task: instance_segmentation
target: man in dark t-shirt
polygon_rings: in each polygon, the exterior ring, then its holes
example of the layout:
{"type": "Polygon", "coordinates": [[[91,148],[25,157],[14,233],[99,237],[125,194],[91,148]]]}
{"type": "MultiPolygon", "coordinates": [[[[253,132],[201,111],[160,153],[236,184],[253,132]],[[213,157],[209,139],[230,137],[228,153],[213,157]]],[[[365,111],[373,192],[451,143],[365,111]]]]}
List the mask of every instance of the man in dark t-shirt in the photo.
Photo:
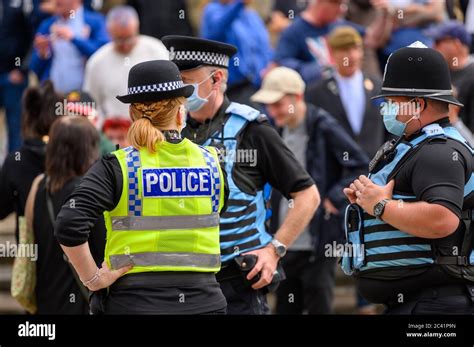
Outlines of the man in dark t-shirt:
{"type": "Polygon", "coordinates": [[[178,65],[184,82],[195,86],[194,94],[188,98],[185,106],[188,111],[187,126],[183,130],[183,136],[200,145],[209,145],[218,147],[223,155],[221,159],[225,165],[230,189],[227,211],[220,218],[222,268],[217,277],[227,301],[227,314],[266,314],[270,311],[265,299],[269,284],[277,282],[281,277],[275,275],[280,259],[285,256],[286,250],[296,239],[310,221],[319,204],[319,194],[312,179],[264,116],[258,111],[246,105],[230,102],[225,94],[229,73],[228,69],[237,50],[234,46],[215,41],[179,36],[168,36],[163,38],[163,42],[170,51],[170,59],[178,65]],[[274,236],[268,233],[265,223],[267,216],[265,209],[265,189],[268,184],[293,202],[291,211],[274,236]],[[255,257],[255,266],[242,273],[241,259],[245,264],[250,257],[255,257]]]}
{"type": "MultiPolygon", "coordinates": [[[[355,213],[349,214],[349,239],[354,238],[352,231],[359,230],[362,261],[356,256],[353,263],[361,295],[371,302],[386,304],[388,314],[470,314],[474,312],[470,293],[473,283],[469,280],[474,273],[472,244],[465,238],[466,231],[465,212],[474,208],[474,193],[469,183],[473,169],[472,150],[455,128],[450,125],[448,117],[449,104],[463,106],[452,95],[448,66],[440,53],[418,42],[392,53],[386,66],[382,92],[377,97],[385,97],[387,102],[382,103],[381,111],[386,129],[400,138],[380,149],[371,164],[369,177],[361,176],[344,190],[354,208],[363,208],[362,229],[354,228],[355,213]]],[[[351,269],[346,263],[343,267],[347,274],[351,269]]]]}
{"type": "MultiPolygon", "coordinates": [[[[473,170],[472,155],[464,145],[452,139],[428,142],[404,164],[395,178],[394,194],[406,196],[416,196],[416,201],[442,207],[443,212],[439,217],[435,216],[434,220],[439,223],[446,222],[448,218],[443,218],[443,213],[450,215],[449,219],[461,218],[464,203],[463,192],[466,178],[470,177],[473,170]],[[457,156],[457,160],[451,159],[457,156]]],[[[384,303],[396,298],[400,293],[409,294],[430,286],[437,286],[452,283],[458,283],[463,282],[449,276],[438,267],[425,267],[412,271],[409,277],[402,280],[377,280],[366,278],[359,278],[360,291],[366,299],[373,302],[384,303]]],[[[463,227],[460,223],[454,233],[440,238],[442,242],[452,242],[459,243],[463,227]]],[[[423,206],[416,206],[416,202],[408,202],[403,205],[413,204],[414,213],[423,213],[423,206]]],[[[435,122],[444,128],[450,126],[448,118],[443,118],[435,122]]],[[[419,133],[409,138],[411,140],[423,134],[419,133]]],[[[393,205],[398,208],[398,200],[393,205]]],[[[387,215],[381,218],[388,221],[387,215]]],[[[472,200],[465,203],[472,204],[472,200]]],[[[427,211],[427,217],[431,213],[427,211]]],[[[436,236],[434,231],[432,237],[436,236]]]]}

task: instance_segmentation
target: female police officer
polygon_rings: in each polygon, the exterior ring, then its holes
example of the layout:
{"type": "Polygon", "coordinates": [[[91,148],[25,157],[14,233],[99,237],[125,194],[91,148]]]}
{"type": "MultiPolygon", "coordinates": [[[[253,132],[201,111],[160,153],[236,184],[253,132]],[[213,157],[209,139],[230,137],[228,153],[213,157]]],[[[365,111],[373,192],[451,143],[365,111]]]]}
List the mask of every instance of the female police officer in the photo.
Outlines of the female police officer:
{"type": "Polygon", "coordinates": [[[183,103],[193,92],[193,86],[184,86],[176,65],[168,61],[150,61],[136,65],[130,70],[127,95],[117,97],[120,101],[131,104],[130,113],[133,123],[128,134],[131,147],[115,151],[94,165],[58,215],[55,231],[57,238],[85,286],[92,291],[108,288],[103,310],[108,314],[152,314],[181,313],[186,314],[225,313],[226,302],[214,275],[220,268],[219,235],[219,215],[224,203],[224,178],[215,149],[200,147],[185,139],[181,140],[180,131],[184,123],[183,103]],[[105,260],[101,268],[97,268],[90,253],[87,241],[90,228],[104,212],[107,233],[105,260]]]}

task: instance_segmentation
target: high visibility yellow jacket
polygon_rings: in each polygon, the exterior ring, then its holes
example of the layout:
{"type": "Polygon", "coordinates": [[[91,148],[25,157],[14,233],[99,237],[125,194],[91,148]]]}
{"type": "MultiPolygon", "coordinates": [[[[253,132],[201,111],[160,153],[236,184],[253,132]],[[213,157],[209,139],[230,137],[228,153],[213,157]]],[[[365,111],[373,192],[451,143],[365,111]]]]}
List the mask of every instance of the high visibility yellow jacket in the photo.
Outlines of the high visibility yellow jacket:
{"type": "Polygon", "coordinates": [[[145,148],[138,150],[131,147],[113,152],[120,164],[123,175],[122,195],[118,204],[113,210],[104,212],[107,231],[105,258],[109,266],[114,269],[129,264],[135,265],[129,273],[164,271],[216,272],[220,270],[219,213],[224,204],[224,182],[216,150],[212,147],[201,147],[186,139],[177,144],[163,142],[157,145],[157,153],[151,153],[145,148]]]}

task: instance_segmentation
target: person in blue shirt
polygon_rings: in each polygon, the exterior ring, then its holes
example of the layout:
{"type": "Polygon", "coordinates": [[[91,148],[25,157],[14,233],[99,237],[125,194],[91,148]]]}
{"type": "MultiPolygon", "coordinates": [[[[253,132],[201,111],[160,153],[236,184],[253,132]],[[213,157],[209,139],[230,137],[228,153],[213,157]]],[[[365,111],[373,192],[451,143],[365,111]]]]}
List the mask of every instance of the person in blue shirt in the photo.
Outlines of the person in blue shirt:
{"type": "Polygon", "coordinates": [[[383,34],[386,32],[385,28],[389,23],[390,14],[388,12],[389,6],[387,0],[372,0],[373,6],[379,10],[379,14],[370,27],[366,28],[343,19],[347,6],[347,0],[313,0],[294,22],[282,34],[275,50],[274,60],[276,64],[285,66],[295,70],[302,76],[306,83],[318,81],[321,77],[324,70],[331,65],[325,37],[331,31],[337,26],[346,25],[354,26],[364,38],[364,45],[374,48],[381,46],[384,40],[383,34]]]}
{"type": "Polygon", "coordinates": [[[64,93],[74,90],[78,90],[82,87],[85,64],[86,60],[102,46],[109,41],[104,18],[101,14],[90,11],[84,8],[81,0],[58,0],[56,4],[56,14],[41,23],[35,38],[34,44],[35,48],[32,55],[30,67],[37,75],[41,81],[48,79],[52,80],[57,90],[64,93]]]}
{"type": "Polygon", "coordinates": [[[228,43],[237,47],[238,52],[229,65],[228,97],[233,101],[249,104],[251,96],[261,84],[261,74],[272,59],[272,49],[268,32],[263,21],[257,12],[249,7],[251,0],[214,0],[205,7],[202,18],[201,27],[201,37],[208,39],[228,43]]]}
{"type": "MultiPolygon", "coordinates": [[[[23,0],[26,1],[32,1],[32,6],[31,10],[30,21],[32,25],[35,33],[40,25],[45,19],[49,18],[54,15],[55,10],[56,6],[55,0],[23,0]]],[[[103,0],[83,0],[84,8],[90,11],[101,11],[103,4],[103,0]]]]}

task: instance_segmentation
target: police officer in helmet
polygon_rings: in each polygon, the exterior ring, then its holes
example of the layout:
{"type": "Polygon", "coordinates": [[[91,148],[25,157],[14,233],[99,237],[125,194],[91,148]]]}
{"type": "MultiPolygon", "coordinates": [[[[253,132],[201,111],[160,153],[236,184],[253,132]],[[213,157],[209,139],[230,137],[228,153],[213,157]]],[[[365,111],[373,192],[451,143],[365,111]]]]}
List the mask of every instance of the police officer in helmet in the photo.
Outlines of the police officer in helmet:
{"type": "Polygon", "coordinates": [[[448,121],[449,104],[463,106],[453,97],[448,67],[442,56],[436,51],[417,42],[394,52],[389,58],[385,70],[381,94],[377,96],[386,98],[380,107],[386,129],[400,138],[382,146],[371,163],[369,175],[360,177],[344,190],[351,203],[346,210],[346,232],[348,243],[342,262],[344,272],[357,278],[361,295],[371,302],[386,304],[388,314],[474,314],[474,268],[472,209],[474,205],[473,151],[466,141],[448,121]]]}
{"type": "Polygon", "coordinates": [[[220,268],[219,225],[219,212],[223,209],[226,190],[225,178],[219,164],[218,154],[215,148],[199,146],[186,139],[182,139],[180,133],[184,124],[184,101],[193,93],[194,87],[184,85],[177,66],[169,61],[158,60],[136,64],[129,72],[128,93],[117,98],[130,106],[130,115],[133,121],[128,136],[132,146],[109,154],[93,166],[58,215],[55,231],[57,238],[85,286],[95,294],[100,293],[100,299],[93,309],[95,313],[118,314],[190,314],[225,313],[226,302],[215,276],[220,268]],[[87,241],[90,228],[103,212],[107,233],[105,260],[101,268],[97,268],[90,254],[87,241]]]}

